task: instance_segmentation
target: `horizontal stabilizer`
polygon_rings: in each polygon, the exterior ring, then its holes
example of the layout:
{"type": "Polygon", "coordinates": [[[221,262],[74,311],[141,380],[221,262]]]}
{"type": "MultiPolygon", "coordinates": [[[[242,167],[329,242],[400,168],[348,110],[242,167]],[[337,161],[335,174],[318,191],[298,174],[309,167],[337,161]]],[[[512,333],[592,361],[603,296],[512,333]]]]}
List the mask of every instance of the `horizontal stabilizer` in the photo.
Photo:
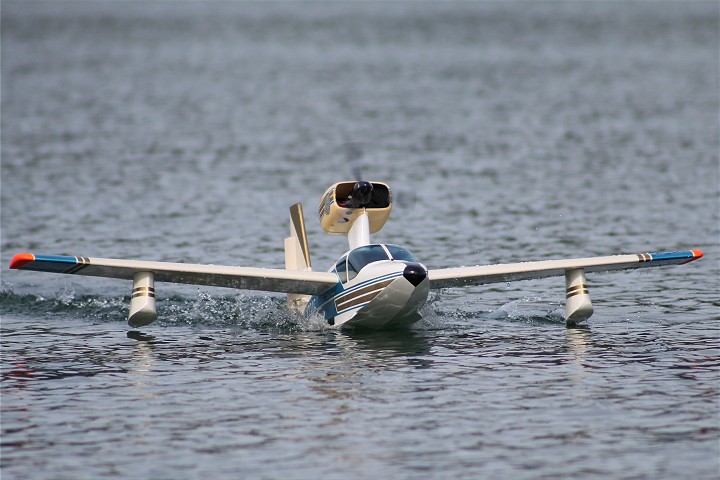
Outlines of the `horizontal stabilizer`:
{"type": "Polygon", "coordinates": [[[311,294],[319,294],[337,284],[338,280],[336,275],[326,272],[296,271],[280,269],[208,265],[162,262],[126,260],[98,258],[46,255],[35,255],[31,253],[19,253],[10,262],[10,269],[16,269],[93,276],[133,280],[135,274],[139,272],[152,272],[156,282],[165,282],[256,290],[285,293],[311,294]]]}
{"type": "Polygon", "coordinates": [[[687,263],[702,257],[703,253],[699,250],[687,250],[683,251],[647,253],[584,258],[561,260],[553,260],[452,268],[429,270],[428,275],[430,282],[430,288],[435,289],[473,285],[477,285],[543,278],[554,276],[563,276],[567,271],[582,269],[587,273],[641,268],[668,265],[675,265],[687,263]]]}

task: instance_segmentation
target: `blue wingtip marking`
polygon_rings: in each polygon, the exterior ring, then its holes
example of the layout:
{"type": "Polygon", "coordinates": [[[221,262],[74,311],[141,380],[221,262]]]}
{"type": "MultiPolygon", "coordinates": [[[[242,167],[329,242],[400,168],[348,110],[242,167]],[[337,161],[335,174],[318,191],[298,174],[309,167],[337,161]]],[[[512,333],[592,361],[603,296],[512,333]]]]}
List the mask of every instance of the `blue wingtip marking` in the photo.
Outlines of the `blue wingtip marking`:
{"type": "Polygon", "coordinates": [[[56,273],[65,273],[70,268],[79,263],[76,257],[51,255],[35,255],[35,259],[32,263],[27,265],[25,269],[56,273]]]}
{"type": "Polygon", "coordinates": [[[696,258],[696,254],[690,250],[685,251],[661,252],[648,253],[652,258],[652,262],[661,261],[684,260],[691,260],[696,258]]]}
{"type": "Polygon", "coordinates": [[[77,263],[77,258],[72,256],[48,255],[35,255],[35,261],[43,261],[56,263],[61,262],[59,263],[64,263],[73,264],[77,263]]]}

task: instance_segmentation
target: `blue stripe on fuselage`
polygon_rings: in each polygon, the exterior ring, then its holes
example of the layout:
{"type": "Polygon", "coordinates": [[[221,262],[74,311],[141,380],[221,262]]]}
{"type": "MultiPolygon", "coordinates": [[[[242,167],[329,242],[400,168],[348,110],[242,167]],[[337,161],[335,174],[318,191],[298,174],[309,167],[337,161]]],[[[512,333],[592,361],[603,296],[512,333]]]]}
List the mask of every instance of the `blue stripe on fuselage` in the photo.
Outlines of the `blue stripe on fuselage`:
{"type": "MultiPolygon", "coordinates": [[[[341,282],[319,295],[312,296],[305,311],[309,313],[315,311],[321,311],[326,319],[331,319],[338,315],[335,301],[340,295],[349,294],[358,289],[362,288],[394,278],[402,276],[403,272],[394,272],[372,278],[346,289],[341,282]]],[[[356,308],[352,308],[342,312],[344,313],[356,308]]],[[[360,308],[367,303],[355,307],[360,308]]]]}
{"type": "Polygon", "coordinates": [[[403,271],[399,272],[392,272],[387,274],[372,278],[357,284],[339,293],[350,293],[358,289],[392,278],[398,277],[403,275],[403,271]]]}
{"type": "Polygon", "coordinates": [[[313,295],[309,301],[305,311],[307,316],[318,311],[323,313],[324,317],[328,319],[335,317],[337,313],[334,302],[330,302],[328,301],[344,291],[342,283],[339,280],[337,284],[319,295],[313,295]]]}

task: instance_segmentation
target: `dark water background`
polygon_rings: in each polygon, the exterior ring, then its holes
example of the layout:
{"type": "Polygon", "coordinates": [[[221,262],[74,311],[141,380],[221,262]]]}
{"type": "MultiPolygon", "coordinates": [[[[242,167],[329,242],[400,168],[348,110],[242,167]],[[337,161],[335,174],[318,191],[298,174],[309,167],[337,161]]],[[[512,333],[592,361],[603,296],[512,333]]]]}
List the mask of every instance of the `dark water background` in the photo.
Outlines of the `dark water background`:
{"type": "Polygon", "coordinates": [[[2,480],[104,478],[422,479],[529,478],[716,478],[720,476],[719,360],[719,36],[717,2],[492,2],[477,3],[2,2],[2,410],[2,480]],[[398,207],[377,240],[406,244],[430,267],[694,248],[704,249],[706,258],[683,267],[589,276],[596,311],[587,328],[566,329],[561,318],[564,285],[561,279],[451,290],[435,295],[424,320],[410,331],[347,334],[287,314],[282,296],[159,284],[159,321],[141,331],[130,331],[125,322],[131,285],[121,282],[6,270],[11,256],[19,251],[237,265],[282,267],[288,204],[305,203],[314,264],[323,269],[345,250],[345,240],[322,235],[313,214],[319,196],[330,183],[348,178],[359,163],[368,178],[389,182],[396,191],[418,192],[414,207],[398,207]],[[348,154],[347,142],[359,142],[363,155],[348,154]]]}

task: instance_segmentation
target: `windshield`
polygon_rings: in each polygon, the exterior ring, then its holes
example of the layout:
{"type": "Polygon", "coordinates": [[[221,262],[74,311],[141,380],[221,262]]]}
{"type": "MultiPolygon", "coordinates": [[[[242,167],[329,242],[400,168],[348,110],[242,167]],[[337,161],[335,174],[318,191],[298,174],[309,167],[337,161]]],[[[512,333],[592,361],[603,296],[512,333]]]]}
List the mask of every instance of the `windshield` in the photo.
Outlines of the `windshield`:
{"type": "Polygon", "coordinates": [[[414,256],[407,250],[399,246],[395,245],[386,245],[386,249],[387,248],[391,255],[393,260],[407,261],[412,262],[416,262],[414,256]]]}
{"type": "Polygon", "coordinates": [[[335,269],[342,283],[352,280],[367,264],[379,261],[391,260],[407,262],[416,262],[415,257],[406,249],[396,245],[367,245],[353,250],[347,255],[342,257],[335,265],[335,269]]]}
{"type": "Polygon", "coordinates": [[[350,252],[348,256],[348,280],[354,278],[361,269],[370,263],[385,260],[391,260],[384,248],[380,245],[369,245],[367,246],[360,247],[350,252]]]}
{"type": "Polygon", "coordinates": [[[343,256],[336,264],[335,268],[338,275],[338,276],[343,283],[347,281],[347,265],[346,260],[347,262],[347,256],[343,256]]]}

